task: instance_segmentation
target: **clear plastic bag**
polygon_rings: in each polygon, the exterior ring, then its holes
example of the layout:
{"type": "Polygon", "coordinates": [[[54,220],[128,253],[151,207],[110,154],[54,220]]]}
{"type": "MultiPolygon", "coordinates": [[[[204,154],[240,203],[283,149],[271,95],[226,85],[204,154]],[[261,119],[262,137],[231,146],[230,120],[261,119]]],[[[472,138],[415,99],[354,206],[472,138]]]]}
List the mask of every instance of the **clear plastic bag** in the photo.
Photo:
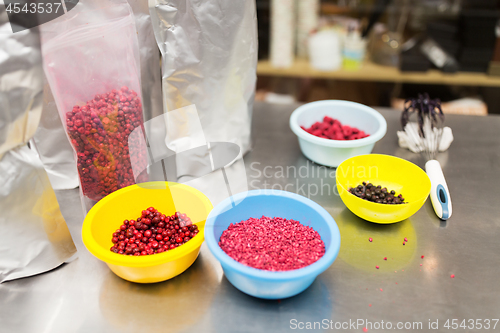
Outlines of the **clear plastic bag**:
{"type": "MultiPolygon", "coordinates": [[[[45,81],[44,86],[43,109],[38,129],[33,138],[33,144],[43,163],[54,189],[68,189],[76,187],[80,184],[74,156],[74,150],[67,139],[65,129],[58,114],[57,107],[49,85],[45,81]]],[[[137,0],[113,0],[113,3],[129,3],[134,15],[140,51],[142,98],[144,120],[146,121],[163,113],[162,104],[161,87],[160,56],[154,35],[152,31],[152,25],[147,1],[137,0]]],[[[109,1],[101,0],[85,0],[84,2],[80,2],[67,14],[60,18],[55,21],[66,21],[66,15],[75,15],[90,10],[98,10],[109,5],[109,1]]],[[[55,23],[51,22],[43,26],[53,28],[55,23]]]]}
{"type": "Polygon", "coordinates": [[[56,104],[70,141],[75,151],[81,188],[84,198],[84,209],[89,209],[92,204],[118,189],[147,180],[145,172],[136,178],[131,167],[145,169],[147,164],[147,150],[139,141],[129,140],[129,134],[137,127],[143,125],[143,116],[141,92],[139,52],[136,28],[131,9],[126,2],[110,4],[99,9],[80,12],[61,21],[57,21],[51,26],[45,28],[42,47],[44,59],[44,70],[53,93],[56,104]]]}

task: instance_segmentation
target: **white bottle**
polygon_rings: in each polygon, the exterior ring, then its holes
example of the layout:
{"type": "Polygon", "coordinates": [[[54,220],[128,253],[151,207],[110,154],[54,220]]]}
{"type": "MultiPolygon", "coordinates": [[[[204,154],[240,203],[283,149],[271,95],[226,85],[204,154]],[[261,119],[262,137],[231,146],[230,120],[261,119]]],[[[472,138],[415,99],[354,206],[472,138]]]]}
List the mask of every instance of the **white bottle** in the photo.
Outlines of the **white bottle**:
{"type": "Polygon", "coordinates": [[[341,43],[339,34],[333,30],[322,30],[310,36],[308,41],[309,47],[309,52],[310,66],[318,70],[329,71],[339,69],[342,64],[341,43]]]}

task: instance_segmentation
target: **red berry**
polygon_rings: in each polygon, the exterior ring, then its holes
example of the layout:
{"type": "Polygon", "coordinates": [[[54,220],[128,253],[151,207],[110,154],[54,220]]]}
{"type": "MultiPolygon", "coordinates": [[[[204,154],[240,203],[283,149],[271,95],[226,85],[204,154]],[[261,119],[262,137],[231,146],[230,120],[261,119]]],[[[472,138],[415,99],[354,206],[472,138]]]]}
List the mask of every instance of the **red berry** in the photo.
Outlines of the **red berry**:
{"type": "MultiPolygon", "coordinates": [[[[262,218],[251,218],[245,221],[230,225],[222,234],[220,238],[219,245],[223,251],[234,259],[245,265],[255,268],[276,271],[285,271],[304,267],[318,260],[324,253],[325,249],[324,244],[318,233],[311,228],[304,226],[300,222],[276,217],[272,218],[263,216],[262,218]],[[267,252],[268,258],[264,259],[260,254],[258,249],[279,247],[280,251],[267,252]],[[291,237],[294,241],[289,241],[291,237]]],[[[191,232],[196,236],[198,229],[191,232]]]]}
{"type": "Polygon", "coordinates": [[[362,138],[368,136],[367,134],[357,128],[346,125],[343,126],[339,121],[329,117],[325,116],[322,122],[316,122],[309,128],[301,126],[301,128],[310,134],[323,138],[337,140],[354,140],[362,138]]]}
{"type": "Polygon", "coordinates": [[[156,253],[161,253],[179,246],[185,243],[198,233],[197,225],[181,226],[185,219],[190,221],[189,217],[178,212],[173,216],[174,220],[169,219],[165,223],[166,216],[157,211],[154,207],[150,207],[140,213],[143,215],[136,220],[125,220],[123,225],[113,233],[112,241],[115,245],[110,248],[111,252],[133,256],[146,255],[150,255],[156,253]]]}

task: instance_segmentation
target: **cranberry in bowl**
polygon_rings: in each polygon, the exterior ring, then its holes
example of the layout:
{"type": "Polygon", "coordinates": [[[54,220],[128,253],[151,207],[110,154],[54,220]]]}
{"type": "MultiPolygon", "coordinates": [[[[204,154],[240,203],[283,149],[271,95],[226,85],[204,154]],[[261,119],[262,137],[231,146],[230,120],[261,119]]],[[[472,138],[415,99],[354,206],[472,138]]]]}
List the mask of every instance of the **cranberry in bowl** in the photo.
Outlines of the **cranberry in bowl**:
{"type": "MultiPolygon", "coordinates": [[[[329,268],[336,258],[340,248],[340,232],[334,220],[326,210],[308,198],[290,192],[273,190],[254,190],[237,194],[221,202],[210,212],[205,225],[205,238],[208,248],[220,263],[226,277],[233,286],[245,293],[255,297],[267,299],[281,299],[294,296],[305,290],[313,283],[317,276],[329,268]],[[284,223],[295,231],[304,233],[307,237],[303,237],[296,243],[290,243],[294,249],[282,248],[280,252],[282,256],[276,255],[276,246],[284,247],[276,240],[281,236],[288,237],[284,234],[274,235],[261,224],[266,223],[279,229],[279,225],[284,223]],[[262,228],[262,233],[268,233],[272,244],[265,240],[256,245],[244,238],[245,234],[252,225],[256,228],[262,228]],[[265,247],[255,260],[244,251],[237,251],[243,246],[265,247]],[[234,238],[227,237],[229,232],[229,236],[242,235],[241,244],[231,244],[238,241],[234,238]],[[295,257],[290,257],[290,253],[295,253],[295,257]],[[302,260],[308,265],[301,265],[302,260]],[[234,228],[241,228],[236,232],[234,228]]],[[[282,229],[276,231],[281,232],[286,231],[282,229]]]]}
{"type": "Polygon", "coordinates": [[[96,258],[106,263],[110,270],[123,279],[138,283],[153,283],[168,280],[180,274],[189,268],[197,258],[204,239],[204,227],[205,221],[212,207],[210,200],[201,192],[187,185],[173,182],[154,181],[132,185],[118,190],[101,199],[89,212],[85,218],[82,228],[82,239],[85,246],[96,258]],[[168,228],[165,222],[160,222],[145,216],[156,211],[161,212],[166,216],[171,216],[166,221],[173,222],[174,229],[168,228]],[[190,229],[188,237],[182,228],[188,216],[190,229]],[[160,227],[170,232],[166,234],[158,232],[160,227]],[[139,252],[135,245],[147,247],[139,252]],[[125,240],[129,245],[120,247],[125,240]],[[141,218],[140,227],[137,222],[139,215],[141,218]],[[144,208],[152,208],[148,213],[144,208]],[[140,232],[141,236],[136,235],[140,232]],[[182,239],[180,234],[182,230],[182,239]]]}
{"type": "Polygon", "coordinates": [[[376,142],[383,138],[387,130],[387,124],[385,118],[378,112],[372,108],[355,102],[336,100],[325,100],[305,104],[296,109],[290,117],[290,126],[293,132],[297,135],[302,153],[311,160],[319,164],[332,167],[337,167],[345,160],[352,157],[371,153],[376,142]],[[314,125],[318,123],[326,127],[318,130],[314,125]],[[329,127],[328,121],[323,120],[334,120],[329,127]],[[336,129],[335,125],[341,129],[336,129]]]}

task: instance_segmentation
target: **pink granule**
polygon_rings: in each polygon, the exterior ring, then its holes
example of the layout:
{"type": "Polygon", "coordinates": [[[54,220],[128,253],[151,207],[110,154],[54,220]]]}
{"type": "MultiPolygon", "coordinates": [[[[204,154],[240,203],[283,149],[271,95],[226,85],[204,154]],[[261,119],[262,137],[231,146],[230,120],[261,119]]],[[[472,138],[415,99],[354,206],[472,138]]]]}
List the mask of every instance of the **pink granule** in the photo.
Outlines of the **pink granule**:
{"type": "Polygon", "coordinates": [[[235,260],[247,266],[259,269],[273,271],[287,271],[305,267],[319,260],[325,254],[325,246],[319,234],[313,228],[302,225],[299,221],[285,219],[278,217],[273,218],[262,216],[262,218],[251,218],[229,226],[221,235],[219,245],[223,251],[235,260]]]}

